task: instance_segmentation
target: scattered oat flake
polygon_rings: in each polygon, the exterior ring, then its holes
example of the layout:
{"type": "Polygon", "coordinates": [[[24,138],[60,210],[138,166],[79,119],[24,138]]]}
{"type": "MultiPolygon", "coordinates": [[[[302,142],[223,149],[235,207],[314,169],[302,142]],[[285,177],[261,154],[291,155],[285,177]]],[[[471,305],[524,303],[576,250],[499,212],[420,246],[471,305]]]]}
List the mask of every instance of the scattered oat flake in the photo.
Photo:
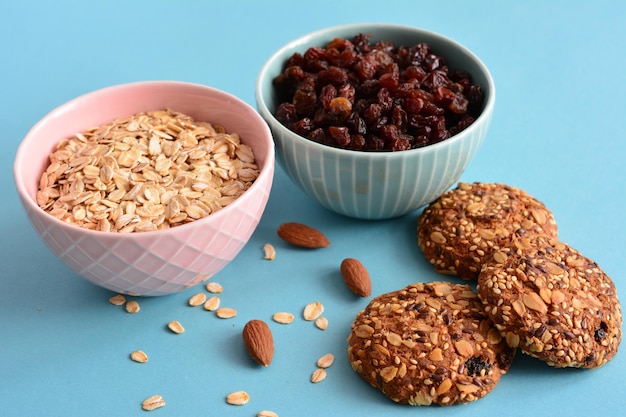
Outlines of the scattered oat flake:
{"type": "Polygon", "coordinates": [[[322,303],[318,301],[307,304],[305,307],[303,314],[304,319],[308,321],[312,321],[318,318],[324,311],[324,307],[322,303]]]}
{"type": "Polygon", "coordinates": [[[164,406],[166,404],[162,396],[160,395],[155,395],[145,399],[142,403],[142,409],[146,410],[147,411],[151,411],[164,406]]]}
{"type": "Polygon", "coordinates": [[[328,319],[322,315],[315,320],[315,326],[322,330],[326,330],[328,326],[328,319]]]}
{"type": "Polygon", "coordinates": [[[276,251],[273,245],[269,243],[266,243],[263,247],[264,255],[264,259],[269,260],[274,260],[276,256],[276,251]]]}
{"type": "Polygon", "coordinates": [[[134,361],[140,363],[144,363],[148,362],[148,357],[146,353],[140,350],[136,350],[130,354],[130,358],[134,361]]]}
{"type": "Polygon", "coordinates": [[[278,414],[272,411],[266,410],[264,410],[257,413],[257,417],[278,417],[278,414]]]}
{"type": "Polygon", "coordinates": [[[318,368],[327,368],[331,366],[333,364],[334,360],[334,355],[331,353],[327,353],[318,359],[317,364],[318,368]]]}
{"type": "Polygon", "coordinates": [[[123,295],[119,294],[112,296],[110,299],[109,297],[109,302],[114,305],[119,306],[125,304],[126,300],[126,299],[123,295]]]}
{"type": "Polygon", "coordinates": [[[223,292],[223,288],[220,283],[215,282],[211,282],[207,284],[206,285],[207,292],[208,291],[212,293],[221,293],[223,292]]]}
{"type": "Polygon", "coordinates": [[[295,317],[292,313],[286,312],[277,312],[272,317],[275,322],[282,324],[289,324],[293,322],[295,317]]]}
{"type": "Polygon", "coordinates": [[[203,293],[198,293],[190,297],[190,298],[188,302],[190,306],[195,307],[195,306],[199,306],[204,304],[207,298],[205,294],[203,293]]]}
{"type": "Polygon", "coordinates": [[[235,317],[237,315],[237,311],[235,309],[222,307],[222,308],[217,309],[216,312],[217,317],[224,319],[227,319],[235,317]]]}
{"type": "Polygon", "coordinates": [[[318,383],[325,379],[327,374],[325,369],[322,368],[318,368],[312,373],[311,378],[311,382],[314,383],[318,383]]]}
{"type": "Polygon", "coordinates": [[[140,307],[138,302],[133,300],[127,302],[125,307],[127,312],[131,314],[134,314],[140,311],[140,307]]]}
{"type": "Polygon", "coordinates": [[[250,398],[249,394],[247,392],[243,391],[237,391],[231,393],[227,395],[226,400],[227,403],[233,405],[243,405],[249,402],[250,398]]]}
{"type": "Polygon", "coordinates": [[[203,308],[208,311],[214,311],[218,309],[220,304],[220,298],[216,296],[211,296],[213,297],[208,298],[204,304],[203,308]]]}
{"type": "Polygon", "coordinates": [[[176,320],[175,320],[168,323],[168,328],[173,332],[177,334],[179,334],[184,333],[185,329],[184,328],[180,322],[176,320]]]}

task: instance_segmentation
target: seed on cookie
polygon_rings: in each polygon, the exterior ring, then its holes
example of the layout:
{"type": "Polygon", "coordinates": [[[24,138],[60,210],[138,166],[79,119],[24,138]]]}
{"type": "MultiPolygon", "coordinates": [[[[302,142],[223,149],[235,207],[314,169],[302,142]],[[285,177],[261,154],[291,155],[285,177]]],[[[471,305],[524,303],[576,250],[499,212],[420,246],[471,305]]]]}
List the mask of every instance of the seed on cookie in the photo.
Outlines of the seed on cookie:
{"type": "Polygon", "coordinates": [[[519,236],[545,235],[553,238],[557,238],[557,227],[553,216],[543,203],[519,188],[501,184],[475,182],[471,184],[461,183],[430,204],[418,218],[418,244],[427,259],[439,273],[456,275],[464,279],[471,280],[476,279],[484,262],[493,255],[501,259],[507,254],[499,251],[503,246],[507,246],[514,237],[519,236]]]}
{"type": "Polygon", "coordinates": [[[416,283],[403,289],[375,297],[354,319],[348,341],[348,357],[352,367],[360,376],[395,402],[413,405],[447,405],[474,401],[488,394],[498,383],[502,375],[507,372],[512,362],[515,350],[507,345],[485,312],[478,296],[469,285],[444,282],[416,283]]]}
{"type": "Polygon", "coordinates": [[[477,290],[487,313],[509,346],[518,347],[525,353],[542,360],[555,367],[597,368],[612,359],[616,353],[622,337],[621,329],[622,321],[621,308],[614,283],[596,263],[565,243],[541,235],[516,239],[511,242],[507,256],[500,258],[494,257],[486,262],[478,278],[477,290]]]}

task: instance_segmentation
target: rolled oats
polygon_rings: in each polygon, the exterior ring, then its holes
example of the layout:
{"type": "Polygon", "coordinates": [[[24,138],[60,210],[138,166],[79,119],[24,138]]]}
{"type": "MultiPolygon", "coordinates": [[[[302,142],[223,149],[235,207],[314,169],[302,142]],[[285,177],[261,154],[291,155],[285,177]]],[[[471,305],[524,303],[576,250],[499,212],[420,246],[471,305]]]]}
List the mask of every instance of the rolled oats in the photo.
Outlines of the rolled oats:
{"type": "Polygon", "coordinates": [[[220,304],[220,298],[216,296],[211,296],[213,297],[208,298],[205,303],[204,302],[203,308],[208,311],[214,311],[218,309],[220,304]]]}
{"type": "Polygon", "coordinates": [[[146,410],[147,411],[151,411],[164,406],[166,404],[162,396],[160,395],[155,395],[145,399],[142,403],[142,409],[146,410]]]}
{"type": "Polygon", "coordinates": [[[318,383],[325,379],[327,375],[327,373],[325,369],[321,368],[318,368],[312,373],[310,381],[313,383],[318,383]]]}
{"type": "Polygon", "coordinates": [[[41,208],[59,219],[88,229],[111,232],[139,232],[157,230],[184,224],[209,215],[234,201],[258,178],[259,170],[250,147],[242,143],[237,133],[226,133],[222,127],[194,120],[189,116],[166,109],[124,117],[77,134],[60,142],[50,157],[50,163],[40,178],[36,200],[41,208]]]}
{"type": "Polygon", "coordinates": [[[179,334],[184,333],[185,329],[184,328],[180,322],[175,320],[168,323],[168,328],[174,333],[179,334]]]}
{"type": "Polygon", "coordinates": [[[223,292],[223,288],[220,283],[214,282],[210,282],[206,284],[206,289],[211,293],[221,293],[223,292]]]}
{"type": "Polygon", "coordinates": [[[237,391],[231,393],[227,395],[226,400],[227,403],[233,405],[244,405],[249,402],[250,398],[249,394],[247,392],[243,391],[237,391]]]}
{"type": "Polygon", "coordinates": [[[114,305],[120,306],[125,304],[126,300],[124,296],[120,294],[118,294],[109,298],[109,302],[114,305]]]}
{"type": "Polygon", "coordinates": [[[190,298],[188,302],[189,305],[194,307],[197,306],[203,305],[206,301],[207,297],[204,293],[197,293],[190,298]]]}
{"type": "Polygon", "coordinates": [[[140,311],[140,307],[138,302],[134,300],[127,302],[125,308],[128,313],[133,314],[134,314],[140,311]]]}
{"type": "Polygon", "coordinates": [[[293,322],[295,318],[293,314],[288,312],[277,312],[272,317],[275,322],[282,324],[289,324],[293,322]]]}
{"type": "Polygon", "coordinates": [[[224,319],[227,319],[235,317],[237,315],[237,311],[235,309],[231,308],[222,307],[217,309],[216,312],[217,317],[224,319]]]}
{"type": "Polygon", "coordinates": [[[303,312],[303,318],[308,321],[312,321],[318,318],[324,311],[324,305],[320,302],[316,301],[306,305],[303,312]]]}
{"type": "Polygon", "coordinates": [[[148,362],[148,357],[146,353],[140,350],[136,350],[130,354],[131,359],[136,362],[140,363],[144,363],[148,362]]]}

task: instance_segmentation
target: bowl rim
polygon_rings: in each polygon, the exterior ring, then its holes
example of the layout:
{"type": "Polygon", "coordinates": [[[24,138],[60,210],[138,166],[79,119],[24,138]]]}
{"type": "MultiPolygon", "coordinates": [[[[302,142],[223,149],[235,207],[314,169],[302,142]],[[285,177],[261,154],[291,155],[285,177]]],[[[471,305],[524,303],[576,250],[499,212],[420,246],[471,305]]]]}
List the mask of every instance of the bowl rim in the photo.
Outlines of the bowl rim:
{"type": "MultiPolygon", "coordinates": [[[[273,181],[275,157],[275,146],[269,126],[256,110],[249,104],[231,93],[204,84],[173,80],[145,80],[111,85],[79,95],[52,109],[32,126],[20,142],[14,157],[13,170],[14,183],[20,198],[30,211],[46,215],[49,220],[61,228],[103,239],[118,239],[139,240],[150,239],[155,233],[164,234],[179,234],[190,228],[209,221],[217,222],[251,197],[253,191],[262,186],[261,183],[269,182],[270,192],[273,181]],[[249,188],[234,201],[225,207],[209,215],[191,222],[161,230],[132,233],[105,232],[84,228],[61,220],[42,210],[26,189],[23,177],[20,174],[20,166],[27,166],[25,151],[27,144],[32,138],[50,119],[61,116],[66,112],[71,111],[76,104],[88,99],[95,99],[103,95],[130,88],[149,87],[163,87],[163,86],[199,89],[218,96],[223,100],[233,102],[240,106],[247,108],[255,119],[261,131],[259,135],[268,139],[268,149],[264,166],[259,170],[259,175],[249,188]]],[[[64,139],[59,137],[58,142],[64,139]]]]}
{"type": "Polygon", "coordinates": [[[414,26],[393,23],[373,22],[353,23],[332,26],[316,30],[305,34],[288,42],[275,51],[263,64],[256,80],[255,92],[257,107],[262,116],[270,123],[273,129],[279,128],[282,133],[287,134],[297,142],[308,146],[321,152],[331,153],[338,157],[348,157],[355,158],[359,155],[373,159],[400,159],[408,157],[412,154],[435,153],[439,148],[449,147],[468,136],[482,124],[490,119],[495,105],[496,93],[495,82],[488,68],[476,54],[462,44],[451,38],[433,31],[414,26]],[[486,78],[489,89],[489,93],[480,114],[472,124],[462,131],[442,141],[422,147],[403,151],[359,151],[334,147],[319,143],[293,132],[276,119],[272,111],[270,111],[264,98],[264,82],[269,76],[270,67],[283,55],[291,49],[295,52],[297,48],[308,48],[312,38],[332,37],[334,32],[343,31],[350,31],[355,33],[378,30],[378,29],[406,31],[419,35],[426,35],[450,44],[473,60],[486,78]]]}

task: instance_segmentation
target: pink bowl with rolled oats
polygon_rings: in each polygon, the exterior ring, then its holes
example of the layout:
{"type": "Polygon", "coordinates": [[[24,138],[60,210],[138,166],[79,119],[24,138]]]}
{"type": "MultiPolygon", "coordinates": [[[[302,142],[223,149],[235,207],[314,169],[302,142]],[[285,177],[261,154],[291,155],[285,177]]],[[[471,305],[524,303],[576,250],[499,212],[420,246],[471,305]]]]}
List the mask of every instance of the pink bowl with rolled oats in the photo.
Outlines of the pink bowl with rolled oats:
{"type": "Polygon", "coordinates": [[[108,87],[76,98],[50,112],[29,131],[18,148],[14,165],[14,177],[17,190],[29,221],[52,252],[70,268],[88,281],[115,292],[131,295],[154,296],[178,292],[201,283],[217,273],[236,257],[248,241],[258,224],[268,201],[274,174],[274,145],[268,125],[250,105],[228,93],[203,85],[172,81],[144,81],[108,87]]]}

